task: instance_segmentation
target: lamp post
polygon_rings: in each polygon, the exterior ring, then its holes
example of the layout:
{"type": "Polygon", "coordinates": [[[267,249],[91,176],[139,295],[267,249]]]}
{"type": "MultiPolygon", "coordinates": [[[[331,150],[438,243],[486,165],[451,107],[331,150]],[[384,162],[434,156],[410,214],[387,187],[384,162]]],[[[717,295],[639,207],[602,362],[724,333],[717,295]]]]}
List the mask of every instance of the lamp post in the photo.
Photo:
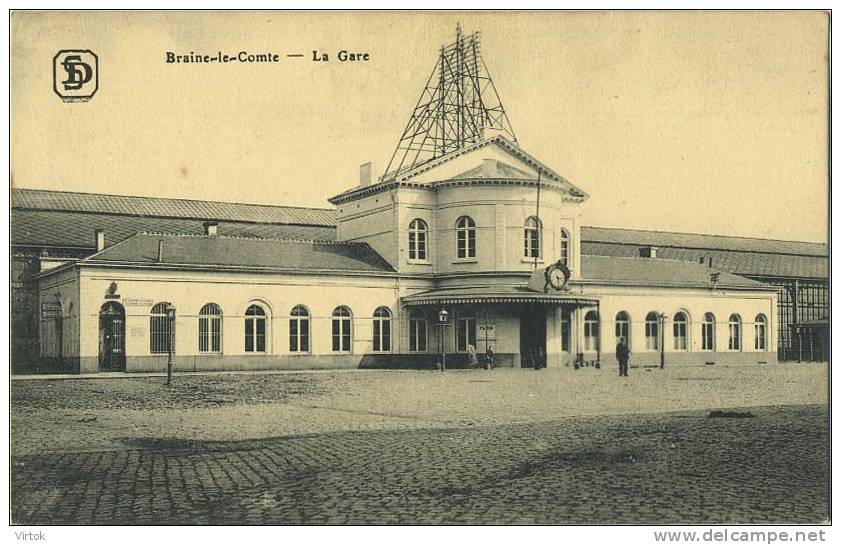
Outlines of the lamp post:
{"type": "Polygon", "coordinates": [[[440,364],[441,362],[440,368],[441,372],[444,372],[446,368],[446,355],[444,349],[444,329],[448,322],[449,314],[446,309],[442,308],[438,314],[439,335],[440,353],[441,357],[440,364]]]}
{"type": "Polygon", "coordinates": [[[166,309],[166,315],[168,323],[168,350],[167,373],[167,377],[165,383],[168,387],[171,383],[172,378],[173,358],[174,330],[175,325],[176,311],[175,307],[170,303],[168,303],[166,309]]]}
{"type": "Polygon", "coordinates": [[[667,316],[665,313],[662,313],[658,316],[660,320],[660,335],[661,339],[660,346],[660,368],[664,370],[665,360],[665,327],[667,316]]]}

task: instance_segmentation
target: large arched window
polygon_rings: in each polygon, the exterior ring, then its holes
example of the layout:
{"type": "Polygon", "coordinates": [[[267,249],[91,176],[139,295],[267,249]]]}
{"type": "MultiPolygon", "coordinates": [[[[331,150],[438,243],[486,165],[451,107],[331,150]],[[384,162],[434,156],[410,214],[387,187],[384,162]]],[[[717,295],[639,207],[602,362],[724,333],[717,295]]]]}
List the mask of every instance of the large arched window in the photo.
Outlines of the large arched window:
{"type": "Polygon", "coordinates": [[[715,351],[715,323],[716,325],[715,316],[711,313],[707,312],[704,316],[702,324],[701,338],[702,342],[702,350],[707,351],[715,351]]]}
{"type": "Polygon", "coordinates": [[[535,216],[527,218],[524,227],[524,258],[541,258],[541,236],[542,226],[540,222],[535,216]]]}
{"type": "Polygon", "coordinates": [[[599,317],[596,311],[591,310],[586,313],[584,320],[584,351],[597,351],[599,348],[599,317]]]}
{"type": "Polygon", "coordinates": [[[150,353],[155,354],[165,354],[169,352],[172,340],[170,320],[167,315],[168,303],[162,302],[153,306],[150,317],[150,353]]]}
{"type": "Polygon", "coordinates": [[[375,310],[373,318],[373,350],[376,352],[387,352],[391,350],[391,312],[385,307],[380,307],[375,310]]]}
{"type": "Polygon", "coordinates": [[[628,348],[630,345],[630,318],[627,312],[621,311],[616,315],[615,322],[615,335],[617,344],[623,344],[628,348]]]}
{"type": "Polygon", "coordinates": [[[741,326],[741,317],[737,314],[731,314],[729,320],[729,335],[728,350],[737,351],[741,350],[741,339],[742,335],[741,326]]]}
{"type": "Polygon", "coordinates": [[[202,307],[199,313],[199,334],[198,338],[199,352],[204,353],[212,353],[216,354],[221,353],[222,325],[222,310],[216,303],[208,303],[202,307]]]}
{"type": "Polygon", "coordinates": [[[673,320],[673,347],[675,351],[684,351],[688,349],[688,317],[683,311],[675,313],[673,320]]]}
{"type": "Polygon", "coordinates": [[[652,311],[646,315],[645,324],[646,350],[659,350],[659,317],[657,312],[652,311]]]}
{"type": "Polygon", "coordinates": [[[423,261],[427,260],[427,232],[428,230],[426,222],[421,219],[414,219],[409,226],[409,259],[414,260],[419,260],[423,261]]]}
{"type": "Polygon", "coordinates": [[[266,312],[260,305],[252,304],[247,309],[245,315],[245,352],[252,353],[266,353],[266,312]]]}
{"type": "Polygon", "coordinates": [[[352,315],[351,310],[344,306],[340,306],[335,309],[332,314],[332,350],[335,352],[351,352],[352,342],[352,315]]]}
{"type": "Polygon", "coordinates": [[[569,232],[565,229],[561,229],[560,240],[560,261],[565,265],[569,265],[570,251],[570,237],[569,232]]]}
{"type": "Polygon", "coordinates": [[[755,350],[767,350],[767,320],[764,314],[758,314],[755,319],[755,350]]]}
{"type": "Polygon", "coordinates": [[[289,328],[289,348],[290,352],[309,352],[310,348],[310,317],[308,309],[301,305],[297,305],[290,311],[289,328]]]}
{"type": "Polygon", "coordinates": [[[463,216],[456,222],[457,248],[457,258],[461,259],[476,258],[476,229],[474,220],[467,216],[463,216]]]}

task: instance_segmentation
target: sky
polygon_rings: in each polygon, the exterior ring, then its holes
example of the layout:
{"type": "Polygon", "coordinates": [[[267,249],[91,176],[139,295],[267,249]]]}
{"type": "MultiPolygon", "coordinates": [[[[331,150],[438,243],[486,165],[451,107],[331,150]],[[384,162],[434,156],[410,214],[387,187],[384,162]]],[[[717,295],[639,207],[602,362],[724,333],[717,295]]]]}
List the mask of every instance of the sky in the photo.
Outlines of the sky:
{"type": "Polygon", "coordinates": [[[535,12],[531,13],[173,12],[14,13],[12,19],[11,102],[11,184],[16,187],[329,208],[326,199],[358,184],[358,165],[373,160],[375,172],[382,174],[436,61],[439,47],[454,40],[456,24],[482,33],[482,53],[521,146],[590,195],[582,210],[584,225],[826,242],[828,218],[827,15],[817,12],[535,12]],[[99,56],[99,90],[89,103],[64,103],[53,91],[52,57],[61,49],[90,49],[99,56]],[[237,52],[280,53],[280,62],[263,64],[167,64],[166,54],[237,52]],[[338,62],[335,55],[342,49],[370,54],[367,62],[338,62]],[[313,49],[330,55],[330,62],[312,62],[313,49]]]}

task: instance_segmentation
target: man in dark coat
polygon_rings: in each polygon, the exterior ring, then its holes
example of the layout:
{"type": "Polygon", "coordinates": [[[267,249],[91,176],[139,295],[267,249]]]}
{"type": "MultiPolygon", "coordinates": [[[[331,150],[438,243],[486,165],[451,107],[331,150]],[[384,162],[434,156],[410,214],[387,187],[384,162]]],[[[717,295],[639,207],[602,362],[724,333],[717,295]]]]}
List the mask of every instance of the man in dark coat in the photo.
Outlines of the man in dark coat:
{"type": "Polygon", "coordinates": [[[626,377],[628,376],[628,368],[629,350],[626,344],[620,340],[617,344],[616,349],[616,357],[619,363],[619,375],[626,377]]]}

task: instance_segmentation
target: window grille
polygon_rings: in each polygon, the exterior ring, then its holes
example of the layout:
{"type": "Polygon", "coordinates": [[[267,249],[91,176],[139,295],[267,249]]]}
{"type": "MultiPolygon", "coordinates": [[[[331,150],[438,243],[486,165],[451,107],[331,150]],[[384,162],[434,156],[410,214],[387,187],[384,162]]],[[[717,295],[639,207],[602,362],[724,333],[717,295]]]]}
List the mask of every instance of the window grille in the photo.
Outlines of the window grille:
{"type": "Polygon", "coordinates": [[[459,259],[472,258],[476,257],[476,232],[475,223],[473,219],[467,216],[462,216],[457,222],[456,233],[457,231],[457,256],[459,259]]]}
{"type": "Polygon", "coordinates": [[[391,313],[386,307],[378,307],[374,313],[373,326],[373,350],[376,352],[387,352],[391,350],[391,313]]]}
{"type": "Polygon", "coordinates": [[[169,354],[171,343],[171,324],[167,314],[167,303],[161,303],[155,304],[152,309],[150,319],[150,354],[169,354]]]}
{"type": "Polygon", "coordinates": [[[333,311],[332,318],[332,348],[334,352],[350,352],[352,344],[352,315],[350,311],[347,307],[342,306],[337,308],[333,311]]]}
{"type": "Polygon", "coordinates": [[[310,321],[308,309],[301,305],[297,305],[292,310],[290,314],[289,327],[289,340],[290,352],[309,352],[310,348],[310,321]]]}
{"type": "Polygon", "coordinates": [[[409,230],[409,259],[416,260],[427,260],[427,225],[422,219],[415,219],[410,223],[409,230]]]}
{"type": "Polygon", "coordinates": [[[250,305],[245,314],[245,352],[250,353],[266,353],[266,313],[263,308],[257,305],[250,305]]]}
{"type": "Polygon", "coordinates": [[[216,303],[208,303],[201,308],[199,315],[199,352],[204,353],[221,353],[222,319],[222,310],[216,303]]]}

